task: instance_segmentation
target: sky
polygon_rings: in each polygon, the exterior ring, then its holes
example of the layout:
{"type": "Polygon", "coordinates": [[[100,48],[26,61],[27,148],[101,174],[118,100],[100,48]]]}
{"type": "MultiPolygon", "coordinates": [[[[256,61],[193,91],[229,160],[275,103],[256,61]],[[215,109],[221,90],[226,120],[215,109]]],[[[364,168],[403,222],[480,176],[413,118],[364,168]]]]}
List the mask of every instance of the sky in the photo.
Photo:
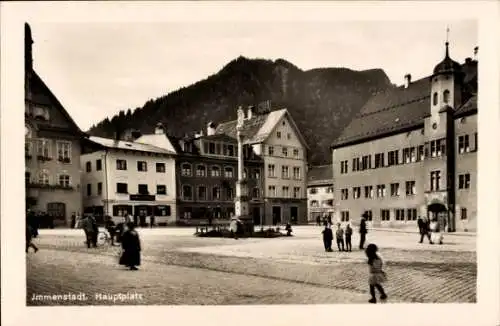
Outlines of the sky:
{"type": "Polygon", "coordinates": [[[30,22],[34,41],[33,52],[35,69],[55,94],[82,130],[86,130],[106,117],[110,117],[122,110],[142,107],[145,102],[196,82],[218,72],[228,62],[241,55],[249,58],[284,59],[304,70],[322,67],[342,67],[358,70],[380,68],[385,71],[392,83],[399,85],[404,82],[404,75],[411,74],[414,80],[430,75],[434,66],[444,57],[444,45],[449,27],[450,56],[456,61],[462,62],[468,57],[472,57],[474,48],[478,43],[478,28],[476,20],[428,21],[333,21],[230,21],[102,22],[76,22],[70,23],[30,22]]]}

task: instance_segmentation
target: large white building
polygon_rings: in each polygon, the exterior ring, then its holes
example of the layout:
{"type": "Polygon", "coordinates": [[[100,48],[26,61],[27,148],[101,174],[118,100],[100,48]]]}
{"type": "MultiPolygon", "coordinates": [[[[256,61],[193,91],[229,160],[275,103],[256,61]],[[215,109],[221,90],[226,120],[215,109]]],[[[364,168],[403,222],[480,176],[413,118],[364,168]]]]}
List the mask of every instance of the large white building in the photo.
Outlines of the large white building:
{"type": "MultiPolygon", "coordinates": [[[[82,174],[82,191],[84,212],[93,213],[97,216],[110,215],[115,222],[123,222],[122,216],[128,213],[134,217],[134,221],[139,225],[146,221],[146,217],[154,213],[156,223],[161,224],[175,221],[176,209],[175,151],[148,144],[137,142],[146,140],[140,138],[136,141],[120,141],[98,137],[91,137],[84,144],[81,158],[82,174]]],[[[167,148],[168,144],[158,144],[167,148]]],[[[169,140],[163,135],[157,135],[163,138],[169,140]]]]}
{"type": "MultiPolygon", "coordinates": [[[[262,157],[264,165],[264,220],[266,224],[284,223],[289,221],[293,223],[307,223],[307,196],[306,192],[307,182],[307,155],[308,145],[287,109],[283,109],[272,111],[268,108],[259,110],[251,107],[247,109],[243,128],[244,144],[252,146],[255,153],[262,157]]],[[[216,134],[225,134],[231,137],[236,138],[236,119],[219,125],[216,129],[216,134]]]]}

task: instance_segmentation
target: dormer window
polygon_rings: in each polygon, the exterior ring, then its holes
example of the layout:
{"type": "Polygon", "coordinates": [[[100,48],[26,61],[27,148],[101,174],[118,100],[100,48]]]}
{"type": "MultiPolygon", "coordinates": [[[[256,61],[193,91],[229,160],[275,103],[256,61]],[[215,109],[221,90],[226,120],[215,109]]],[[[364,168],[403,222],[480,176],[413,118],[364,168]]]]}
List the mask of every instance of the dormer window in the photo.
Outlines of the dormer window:
{"type": "Polygon", "coordinates": [[[450,92],[449,90],[445,90],[443,93],[443,101],[444,103],[448,103],[449,102],[450,92]]]}
{"type": "Polygon", "coordinates": [[[34,106],[33,112],[34,118],[37,119],[45,120],[45,121],[49,120],[49,112],[48,108],[44,107],[36,106],[35,108],[34,106]]]}

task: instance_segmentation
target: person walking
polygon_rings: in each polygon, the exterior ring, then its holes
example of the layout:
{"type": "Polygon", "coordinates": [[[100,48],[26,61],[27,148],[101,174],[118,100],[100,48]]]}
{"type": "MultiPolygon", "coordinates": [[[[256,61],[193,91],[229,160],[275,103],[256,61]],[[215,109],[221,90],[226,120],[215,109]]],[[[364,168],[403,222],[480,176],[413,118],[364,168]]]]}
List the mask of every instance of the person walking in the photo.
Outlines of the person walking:
{"type": "Polygon", "coordinates": [[[423,243],[424,236],[425,238],[426,236],[431,244],[432,244],[432,242],[428,227],[428,224],[419,216],[418,221],[417,219],[418,228],[419,226],[420,239],[419,243],[423,243]]]}
{"type": "Polygon", "coordinates": [[[238,238],[238,219],[233,217],[231,220],[229,228],[231,233],[231,237],[233,237],[236,241],[238,238]]]}
{"type": "Polygon", "coordinates": [[[350,225],[350,223],[349,222],[346,226],[345,233],[345,239],[346,251],[352,251],[352,246],[351,239],[353,231],[353,230],[350,225]]]}
{"type": "Polygon", "coordinates": [[[116,226],[111,216],[107,215],[105,217],[105,227],[109,234],[111,239],[111,244],[113,247],[116,234],[116,226]]]}
{"type": "Polygon", "coordinates": [[[316,218],[316,222],[317,226],[321,226],[321,217],[318,215],[316,218]]]}
{"type": "Polygon", "coordinates": [[[369,244],[366,249],[365,252],[368,259],[369,271],[369,285],[371,298],[368,303],[377,303],[375,289],[379,291],[381,300],[386,300],[387,296],[382,285],[387,279],[384,271],[383,270],[383,262],[381,258],[377,255],[378,247],[374,244],[369,244]]]}
{"type": "Polygon", "coordinates": [[[141,247],[139,235],[135,229],[135,224],[132,222],[128,222],[127,229],[122,236],[121,242],[122,248],[122,254],[118,263],[127,267],[131,270],[139,270],[136,266],[140,266],[141,262],[141,255],[140,257],[141,247]]]}
{"type": "Polygon", "coordinates": [[[26,232],[26,240],[25,238],[26,244],[26,253],[28,253],[30,247],[33,248],[35,253],[39,250],[37,246],[32,242],[33,235],[31,226],[27,224],[25,232],[26,232]]]}
{"type": "Polygon", "coordinates": [[[155,224],[155,217],[154,213],[152,213],[149,218],[150,222],[150,228],[153,228],[155,224]]]}
{"type": "Polygon", "coordinates": [[[432,243],[438,242],[439,244],[443,244],[442,240],[443,240],[442,234],[441,233],[441,229],[437,218],[435,217],[434,217],[430,224],[430,227],[432,243]]]}
{"type": "Polygon", "coordinates": [[[366,224],[367,213],[365,212],[364,212],[361,219],[359,228],[360,238],[359,249],[362,250],[364,249],[364,244],[366,240],[367,229],[366,224]]]}
{"type": "Polygon", "coordinates": [[[325,221],[324,225],[325,227],[323,231],[322,231],[324,247],[326,252],[332,252],[332,247],[331,249],[333,238],[333,233],[327,222],[325,221]]]}
{"type": "Polygon", "coordinates": [[[90,215],[85,215],[81,222],[81,226],[84,231],[85,234],[87,247],[90,248],[91,246],[96,247],[96,243],[94,243],[94,235],[95,229],[94,224],[90,215]]]}

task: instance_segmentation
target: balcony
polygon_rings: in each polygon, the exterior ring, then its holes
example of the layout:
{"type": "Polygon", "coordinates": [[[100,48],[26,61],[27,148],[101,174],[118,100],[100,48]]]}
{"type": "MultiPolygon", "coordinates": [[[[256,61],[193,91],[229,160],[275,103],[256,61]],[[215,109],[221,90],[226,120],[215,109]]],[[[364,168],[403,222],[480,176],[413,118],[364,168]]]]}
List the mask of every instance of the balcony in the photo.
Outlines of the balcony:
{"type": "Polygon", "coordinates": [[[58,184],[54,185],[50,184],[46,184],[27,182],[26,184],[26,188],[48,189],[52,189],[53,190],[57,189],[68,190],[73,190],[74,188],[73,186],[69,185],[67,186],[58,184]]]}

